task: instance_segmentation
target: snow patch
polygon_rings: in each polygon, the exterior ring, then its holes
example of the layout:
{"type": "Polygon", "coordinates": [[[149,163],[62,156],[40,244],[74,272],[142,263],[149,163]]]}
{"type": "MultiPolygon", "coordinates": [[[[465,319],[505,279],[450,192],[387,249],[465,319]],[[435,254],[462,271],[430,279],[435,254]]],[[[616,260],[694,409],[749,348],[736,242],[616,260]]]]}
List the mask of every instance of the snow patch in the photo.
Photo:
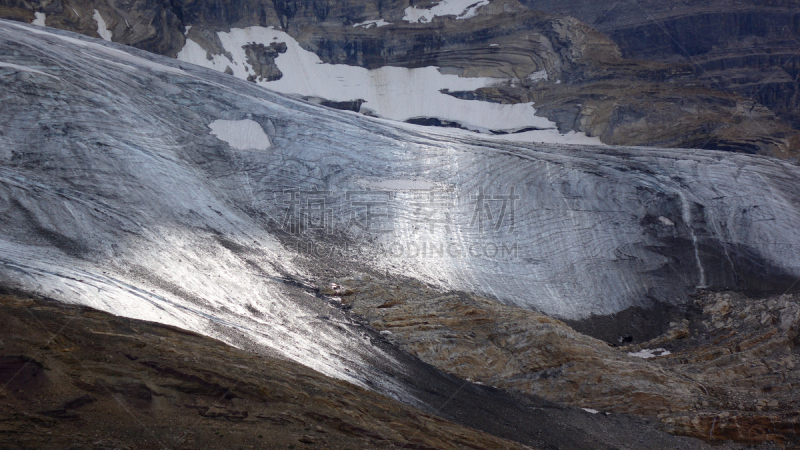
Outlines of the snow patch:
{"type": "Polygon", "coordinates": [[[46,13],[37,12],[35,13],[34,14],[35,18],[32,22],[31,21],[32,25],[43,26],[47,26],[45,25],[46,17],[46,13]]]}
{"type": "Polygon", "coordinates": [[[434,17],[443,16],[456,16],[456,19],[468,19],[477,15],[477,9],[490,3],[490,0],[483,0],[479,1],[471,0],[443,0],[439,3],[430,9],[421,9],[411,6],[405,9],[403,20],[411,23],[430,22],[434,17]]]}
{"type": "Polygon", "coordinates": [[[663,225],[670,226],[674,226],[675,224],[673,221],[663,216],[659,216],[658,219],[663,225]]]}
{"type": "Polygon", "coordinates": [[[657,348],[655,349],[643,349],[637,352],[629,352],[628,355],[633,357],[637,357],[645,359],[649,359],[655,357],[666,356],[672,353],[662,348],[657,348]]]}
{"type": "Polygon", "coordinates": [[[590,408],[580,408],[584,411],[591,414],[598,414],[599,412],[600,411],[590,408]]]}
{"type": "Polygon", "coordinates": [[[387,22],[383,19],[379,19],[377,20],[369,20],[361,23],[355,24],[354,23],[353,27],[362,27],[367,28],[376,27],[380,27],[388,25],[391,25],[391,23],[387,22]]]}
{"type": "Polygon", "coordinates": [[[228,120],[217,120],[208,125],[212,134],[232,147],[239,150],[266,150],[272,147],[268,136],[257,122],[247,119],[234,121],[228,120]]]}
{"type": "Polygon", "coordinates": [[[109,29],[108,31],[106,24],[99,11],[95,9],[94,12],[93,19],[97,22],[98,26],[97,31],[101,38],[107,41],[112,41],[113,34],[109,29]]]}
{"type": "Polygon", "coordinates": [[[542,70],[540,71],[534,72],[530,74],[526,77],[526,81],[527,80],[534,83],[542,80],[548,80],[548,75],[546,70],[542,70]]]}

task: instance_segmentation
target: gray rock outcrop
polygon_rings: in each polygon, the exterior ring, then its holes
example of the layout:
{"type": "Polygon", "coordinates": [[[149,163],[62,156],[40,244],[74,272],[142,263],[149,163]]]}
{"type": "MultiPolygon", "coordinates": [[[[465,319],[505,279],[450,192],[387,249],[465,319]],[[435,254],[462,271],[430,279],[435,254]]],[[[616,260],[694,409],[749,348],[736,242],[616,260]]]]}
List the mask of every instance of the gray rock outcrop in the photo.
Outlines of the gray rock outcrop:
{"type": "Polygon", "coordinates": [[[800,64],[795,56],[800,46],[800,2],[789,0],[765,2],[749,0],[745,1],[715,0],[706,2],[633,0],[610,3],[579,0],[562,1],[542,0],[521,0],[524,4],[536,9],[576,17],[609,36],[617,44],[625,57],[673,63],[678,62],[689,65],[697,78],[708,87],[751,99],[766,107],[795,128],[800,127],[800,99],[798,79],[800,64]]]}

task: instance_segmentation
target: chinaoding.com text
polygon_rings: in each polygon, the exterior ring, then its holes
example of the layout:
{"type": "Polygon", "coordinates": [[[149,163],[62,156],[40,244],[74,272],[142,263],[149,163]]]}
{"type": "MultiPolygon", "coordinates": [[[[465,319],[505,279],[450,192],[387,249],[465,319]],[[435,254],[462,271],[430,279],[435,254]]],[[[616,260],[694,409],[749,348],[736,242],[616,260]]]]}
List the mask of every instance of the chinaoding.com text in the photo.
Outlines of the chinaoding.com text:
{"type": "Polygon", "coordinates": [[[356,257],[360,258],[385,257],[399,259],[453,259],[466,258],[505,261],[515,260],[519,258],[519,245],[515,242],[474,242],[470,243],[421,241],[408,242],[372,243],[334,243],[308,240],[296,242],[294,249],[300,254],[316,257],[356,257]]]}

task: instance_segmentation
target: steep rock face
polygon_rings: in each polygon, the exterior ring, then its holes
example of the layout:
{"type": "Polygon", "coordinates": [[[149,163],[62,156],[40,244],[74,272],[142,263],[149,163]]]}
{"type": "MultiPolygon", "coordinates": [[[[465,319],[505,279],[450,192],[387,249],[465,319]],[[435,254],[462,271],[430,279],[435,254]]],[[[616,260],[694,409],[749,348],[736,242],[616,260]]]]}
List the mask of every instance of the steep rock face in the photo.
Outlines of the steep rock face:
{"type": "Polygon", "coordinates": [[[94,10],[100,11],[107,27],[112,33],[114,41],[156,53],[174,57],[183,46],[186,26],[197,26],[215,31],[256,25],[280,27],[284,29],[303,27],[323,22],[329,25],[349,25],[360,22],[369,17],[383,15],[399,19],[407,2],[395,0],[351,0],[345,1],[313,0],[267,0],[263,1],[239,0],[228,2],[216,2],[201,0],[140,1],[110,2],[103,0],[72,1],[68,0],[4,0],[0,5],[4,18],[29,22],[33,22],[36,13],[45,14],[45,24],[51,27],[73,31],[99,38],[98,24],[94,18],[94,10]]]}
{"type": "MultiPolygon", "coordinates": [[[[784,78],[768,76],[774,89],[753,89],[752,78],[765,78],[764,72],[733,75],[730,64],[718,59],[708,63],[723,68],[727,81],[711,83],[709,89],[697,90],[698,75],[710,80],[709,70],[699,74],[680,66],[662,67],[651,64],[628,62],[620,64],[620,49],[600,33],[573,19],[532,12],[513,0],[496,0],[478,5],[467,20],[454,14],[416,23],[408,21],[409,8],[420,14],[448,2],[431,2],[410,6],[407,2],[354,0],[343,2],[286,0],[267,2],[237,1],[223,4],[204,1],[191,1],[154,4],[140,2],[105,4],[99,0],[81,3],[81,8],[61,2],[10,2],[5,17],[31,21],[34,13],[45,14],[45,24],[98,37],[98,25],[93,10],[104,18],[112,40],[172,57],[179,53],[187,38],[200,44],[210,60],[213,55],[230,55],[231,49],[222,49],[215,32],[251,26],[272,27],[286,31],[305,48],[316,53],[323,62],[354,65],[374,69],[387,66],[415,67],[434,66],[449,74],[496,77],[504,86],[471,95],[477,100],[504,103],[536,103],[537,114],[552,120],[561,133],[581,132],[610,144],[703,148],[764,153],[783,157],[792,156],[800,144],[799,134],[775,115],[792,120],[784,112],[797,110],[795,90],[784,78]],[[714,90],[733,83],[742,85],[735,96],[714,90]],[[528,77],[545,70],[548,81],[529,83],[528,77]],[[771,113],[746,98],[774,106],[771,113]]],[[[224,66],[218,69],[254,81],[276,80],[280,71],[265,59],[252,72],[240,74],[224,66]]],[[[429,113],[414,118],[417,123],[448,124],[454,119],[429,113]]],[[[348,109],[364,95],[345,99],[322,98],[330,105],[343,104],[348,109]]],[[[587,7],[587,21],[598,7],[587,7]]],[[[625,49],[625,56],[647,57],[625,49]]],[[[308,97],[320,97],[309,92],[293,92],[308,97]]],[[[189,62],[202,63],[205,58],[201,55],[189,62]]],[[[267,41],[244,43],[269,46],[267,41]]],[[[247,62],[231,60],[231,67],[247,62]]],[[[368,104],[363,112],[374,113],[368,104]]]]}
{"type": "Polygon", "coordinates": [[[794,157],[800,141],[800,136],[778,118],[774,112],[754,101],[742,96],[735,96],[697,85],[682,75],[671,80],[679,85],[653,83],[647,79],[650,73],[644,64],[633,69],[644,76],[633,75],[640,80],[632,83],[621,78],[595,80],[576,86],[565,86],[549,83],[540,83],[532,89],[532,97],[539,108],[538,112],[556,122],[564,129],[582,130],[591,136],[599,136],[604,143],[619,145],[651,145],[668,147],[701,148],[752,153],[766,153],[781,157],[794,157]]]}
{"type": "Polygon", "coordinates": [[[271,43],[268,47],[263,44],[250,44],[245,47],[248,63],[254,67],[255,73],[247,81],[255,81],[256,79],[266,81],[274,81],[281,78],[283,74],[275,65],[274,61],[277,56],[286,52],[287,48],[286,43],[271,43]]]}
{"type": "Polygon", "coordinates": [[[459,75],[472,77],[481,76],[522,79],[534,72],[544,70],[555,75],[569,71],[582,63],[599,63],[618,60],[620,56],[616,46],[594,30],[572,18],[555,17],[537,12],[524,10],[508,12],[502,10],[493,14],[486,12],[466,20],[447,18],[438,19],[435,24],[410,24],[401,22],[390,26],[362,28],[355,30],[344,29],[338,34],[315,32],[299,37],[300,42],[308,42],[310,49],[319,55],[323,61],[375,68],[387,65],[410,67],[434,66],[459,70],[459,75]]]}
{"type": "Polygon", "coordinates": [[[623,48],[626,55],[638,58],[669,60],[685,60],[694,64],[699,77],[707,86],[748,97],[768,107],[795,127],[800,129],[800,85],[798,81],[800,65],[795,56],[800,44],[800,3],[790,9],[776,8],[762,8],[692,14],[682,17],[669,17],[654,23],[614,30],[610,36],[623,48]]]}
{"type": "Polygon", "coordinates": [[[681,61],[692,65],[697,76],[706,86],[752,99],[765,106],[796,128],[800,127],[800,103],[798,77],[800,66],[795,57],[800,37],[800,3],[793,0],[767,2],[718,0],[700,3],[677,0],[665,3],[641,0],[612,3],[537,0],[522,2],[532,8],[576,17],[603,32],[618,44],[626,57],[672,62],[681,61]]]}
{"type": "Polygon", "coordinates": [[[0,5],[0,11],[7,11],[3,18],[33,22],[35,14],[44,14],[44,25],[56,28],[73,31],[93,37],[102,37],[98,31],[100,24],[97,19],[98,13],[106,29],[111,32],[114,41],[156,53],[174,57],[183,46],[185,41],[184,34],[185,30],[182,14],[178,2],[148,1],[135,1],[109,2],[102,0],[72,1],[56,0],[33,1],[22,0],[4,0],[0,5]]]}

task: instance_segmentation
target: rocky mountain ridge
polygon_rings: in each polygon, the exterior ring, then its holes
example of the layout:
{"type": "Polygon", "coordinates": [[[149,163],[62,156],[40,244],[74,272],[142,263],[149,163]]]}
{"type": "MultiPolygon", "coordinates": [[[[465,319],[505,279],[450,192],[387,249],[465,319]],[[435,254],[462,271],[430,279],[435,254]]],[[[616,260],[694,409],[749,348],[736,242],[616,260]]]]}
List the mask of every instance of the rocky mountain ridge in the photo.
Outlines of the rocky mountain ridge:
{"type": "Polygon", "coordinates": [[[30,448],[100,447],[133,448],[196,448],[209,445],[272,448],[327,446],[331,448],[400,448],[411,445],[427,448],[524,448],[530,447],[453,424],[358,387],[324,376],[297,363],[247,352],[183,330],[111,316],[102,312],[16,295],[1,295],[0,304],[5,327],[0,332],[0,373],[2,406],[0,410],[0,445],[30,448]]]}

